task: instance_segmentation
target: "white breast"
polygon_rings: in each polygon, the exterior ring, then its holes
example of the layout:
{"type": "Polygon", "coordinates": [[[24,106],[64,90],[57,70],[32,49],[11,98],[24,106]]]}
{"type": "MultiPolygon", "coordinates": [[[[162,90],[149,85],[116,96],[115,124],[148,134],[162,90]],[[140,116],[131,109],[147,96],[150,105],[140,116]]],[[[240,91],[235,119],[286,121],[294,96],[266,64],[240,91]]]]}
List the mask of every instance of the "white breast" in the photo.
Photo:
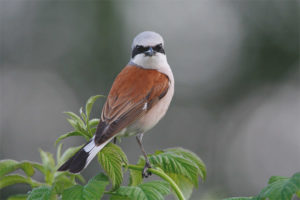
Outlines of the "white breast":
{"type": "Polygon", "coordinates": [[[151,57],[137,56],[130,61],[135,64],[142,67],[150,69],[155,69],[167,75],[170,81],[170,85],[166,95],[156,104],[142,117],[124,131],[120,134],[127,136],[145,132],[149,130],[159,122],[162,117],[166,114],[174,93],[174,77],[171,69],[168,63],[165,55],[159,53],[158,55],[151,57]]]}
{"type": "Polygon", "coordinates": [[[155,105],[141,118],[137,121],[135,125],[138,129],[138,126],[141,130],[141,131],[145,132],[149,130],[159,122],[161,118],[165,115],[167,111],[173,96],[174,92],[174,82],[173,80],[170,84],[170,86],[166,95],[155,105]]]}
{"type": "Polygon", "coordinates": [[[168,76],[170,81],[170,85],[166,95],[156,104],[142,117],[137,121],[130,127],[128,132],[132,132],[131,133],[130,135],[142,132],[145,132],[149,130],[159,122],[161,118],[165,115],[168,109],[174,93],[174,78],[171,69],[168,64],[164,66],[161,66],[158,70],[168,76]]]}

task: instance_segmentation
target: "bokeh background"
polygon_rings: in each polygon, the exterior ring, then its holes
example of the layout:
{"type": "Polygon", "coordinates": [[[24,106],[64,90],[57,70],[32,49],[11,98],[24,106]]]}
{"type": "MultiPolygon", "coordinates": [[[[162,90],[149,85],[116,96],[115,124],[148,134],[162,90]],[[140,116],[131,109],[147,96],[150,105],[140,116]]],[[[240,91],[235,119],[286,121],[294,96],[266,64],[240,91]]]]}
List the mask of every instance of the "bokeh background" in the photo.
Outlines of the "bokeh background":
{"type": "MultiPolygon", "coordinates": [[[[300,128],[299,31],[299,1],[289,0],[234,0],[216,1],[212,0],[188,1],[168,0],[136,1],[22,0],[0,0],[0,159],[7,159],[40,161],[38,148],[55,153],[54,141],[57,137],[71,130],[62,111],[77,111],[91,95],[108,93],[114,78],[129,60],[131,43],[135,35],[144,30],[152,30],[160,33],[165,39],[167,56],[175,77],[175,95],[169,110],[164,119],[143,138],[146,151],[153,152],[158,149],[180,146],[196,152],[206,163],[208,171],[207,181],[194,191],[192,199],[216,199],[233,196],[251,196],[257,194],[267,183],[268,178],[272,175],[290,176],[300,169],[300,128]]],[[[132,163],[136,162],[140,153],[135,138],[125,138],[120,144],[132,163]]],[[[8,195],[28,191],[28,186],[16,185],[0,191],[0,199],[5,199],[8,195]]],[[[82,173],[86,177],[91,177],[101,170],[95,161],[82,173]]],[[[65,139],[64,148],[79,145],[85,141],[80,138],[65,139]]],[[[96,101],[93,117],[99,117],[104,99],[96,101]]]]}

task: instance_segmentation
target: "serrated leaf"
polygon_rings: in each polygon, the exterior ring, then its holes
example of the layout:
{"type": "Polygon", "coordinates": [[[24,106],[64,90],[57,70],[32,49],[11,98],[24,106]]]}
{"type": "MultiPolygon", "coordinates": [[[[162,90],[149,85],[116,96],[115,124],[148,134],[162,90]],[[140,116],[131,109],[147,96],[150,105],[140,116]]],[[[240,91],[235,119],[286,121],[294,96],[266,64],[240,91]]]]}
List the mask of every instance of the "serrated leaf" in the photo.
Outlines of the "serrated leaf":
{"type": "Polygon", "coordinates": [[[14,195],[7,198],[7,200],[26,200],[28,196],[27,194],[16,194],[18,195],[14,195]]]}
{"type": "Polygon", "coordinates": [[[147,182],[139,185],[139,186],[145,193],[148,199],[155,199],[157,200],[162,199],[162,200],[164,199],[164,195],[168,195],[170,192],[170,187],[168,183],[164,181],[150,181],[152,182],[147,182]]]}
{"type": "Polygon", "coordinates": [[[109,182],[108,183],[108,178],[102,173],[100,173],[89,181],[86,186],[77,185],[65,190],[62,195],[62,200],[71,200],[69,199],[76,200],[97,200],[101,199],[102,196],[105,190],[105,189],[109,182]]]}
{"type": "Polygon", "coordinates": [[[291,178],[286,178],[282,177],[276,178],[273,177],[271,183],[261,191],[257,198],[258,199],[280,200],[290,200],[295,193],[300,190],[300,172],[294,174],[291,178]]]}
{"type": "Polygon", "coordinates": [[[197,164],[196,164],[189,159],[170,151],[171,152],[167,151],[163,152],[159,152],[155,154],[149,155],[148,157],[151,164],[162,169],[165,173],[170,174],[176,174],[184,177],[191,181],[195,186],[198,186],[198,180],[199,170],[197,164]]]}
{"type": "Polygon", "coordinates": [[[8,186],[16,184],[23,183],[31,185],[33,187],[35,187],[39,185],[39,183],[28,177],[26,177],[19,175],[9,175],[2,177],[0,180],[0,189],[1,189],[8,186]]]}
{"type": "Polygon", "coordinates": [[[77,152],[81,149],[83,145],[81,145],[77,147],[72,147],[67,149],[63,154],[58,162],[57,166],[59,167],[61,164],[65,162],[70,158],[77,152]]]}
{"type": "Polygon", "coordinates": [[[123,163],[123,164],[127,165],[128,164],[128,160],[126,155],[122,149],[118,145],[111,143],[110,142],[108,146],[106,145],[108,147],[112,147],[114,151],[118,154],[120,158],[123,163]]]}
{"type": "Polygon", "coordinates": [[[109,143],[102,149],[98,155],[98,160],[104,170],[108,176],[113,186],[113,190],[119,187],[123,180],[123,169],[122,167],[124,164],[127,165],[128,161],[126,156],[122,149],[116,145],[111,143],[109,143]]]}
{"type": "Polygon", "coordinates": [[[52,190],[53,189],[47,186],[42,186],[34,189],[29,193],[28,200],[54,200],[55,198],[55,196],[52,190]]]}
{"type": "Polygon", "coordinates": [[[163,181],[152,181],[144,183],[137,185],[139,186],[122,186],[113,193],[111,200],[120,198],[119,199],[123,198],[143,200],[164,200],[164,196],[169,194],[170,192],[169,185],[167,182],[163,181]]]}
{"type": "Polygon", "coordinates": [[[92,96],[87,100],[85,109],[86,113],[87,119],[89,119],[90,113],[93,106],[93,105],[98,98],[101,97],[105,97],[102,95],[94,95],[96,96],[92,96]]]}
{"type": "Polygon", "coordinates": [[[31,177],[32,176],[34,175],[35,171],[31,162],[28,161],[18,162],[14,160],[4,160],[0,161],[0,177],[1,177],[16,170],[21,169],[25,172],[26,175],[31,177]]]}
{"type": "Polygon", "coordinates": [[[99,123],[100,119],[95,118],[89,121],[89,126],[92,127],[97,126],[99,123]]]}
{"type": "Polygon", "coordinates": [[[83,128],[85,127],[85,125],[81,118],[79,116],[72,112],[63,112],[69,116],[83,128]]]}
{"type": "Polygon", "coordinates": [[[82,198],[82,195],[84,187],[80,185],[76,185],[63,191],[62,198],[62,200],[71,200],[69,199],[76,200],[86,200],[82,198]]]}
{"type": "Polygon", "coordinates": [[[198,157],[195,153],[190,151],[186,149],[180,148],[170,148],[172,149],[168,149],[165,151],[174,152],[176,154],[183,156],[184,158],[188,159],[196,164],[198,168],[198,173],[200,177],[204,180],[206,179],[206,167],[203,161],[202,161],[200,157],[198,157]]]}
{"type": "Polygon", "coordinates": [[[72,131],[74,132],[70,132],[60,136],[56,141],[55,144],[56,145],[62,140],[69,137],[74,136],[83,136],[88,142],[90,139],[90,137],[84,133],[82,132],[76,131],[72,131]]]}

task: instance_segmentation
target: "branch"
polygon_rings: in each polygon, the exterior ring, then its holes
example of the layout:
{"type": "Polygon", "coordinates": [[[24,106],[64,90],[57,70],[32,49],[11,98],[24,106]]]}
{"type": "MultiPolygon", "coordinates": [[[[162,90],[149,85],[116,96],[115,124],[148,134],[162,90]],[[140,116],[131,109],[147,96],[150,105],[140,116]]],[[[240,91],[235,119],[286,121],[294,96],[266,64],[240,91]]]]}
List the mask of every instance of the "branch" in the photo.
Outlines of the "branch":
{"type": "MultiPolygon", "coordinates": [[[[169,177],[165,172],[160,169],[149,168],[148,171],[154,174],[155,174],[160,177],[166,181],[170,184],[172,188],[175,192],[179,200],[185,200],[184,196],[181,191],[177,185],[173,180],[173,179],[169,177]]],[[[142,172],[143,168],[142,166],[133,165],[129,164],[129,165],[125,166],[130,169],[140,171],[142,172]]]]}

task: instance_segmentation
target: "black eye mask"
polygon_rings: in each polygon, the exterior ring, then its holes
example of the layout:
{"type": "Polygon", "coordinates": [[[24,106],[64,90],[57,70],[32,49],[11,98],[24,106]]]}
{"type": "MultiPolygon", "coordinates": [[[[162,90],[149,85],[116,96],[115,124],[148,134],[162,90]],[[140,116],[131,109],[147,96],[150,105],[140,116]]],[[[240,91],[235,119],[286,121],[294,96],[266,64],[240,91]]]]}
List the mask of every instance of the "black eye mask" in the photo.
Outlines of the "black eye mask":
{"type": "MultiPolygon", "coordinates": [[[[149,50],[150,47],[149,46],[145,47],[140,45],[136,45],[138,46],[135,46],[132,52],[132,58],[133,58],[138,54],[144,53],[149,50]]],[[[165,54],[165,52],[163,48],[162,44],[159,44],[151,48],[155,51],[156,52],[157,52],[165,54]]]]}

